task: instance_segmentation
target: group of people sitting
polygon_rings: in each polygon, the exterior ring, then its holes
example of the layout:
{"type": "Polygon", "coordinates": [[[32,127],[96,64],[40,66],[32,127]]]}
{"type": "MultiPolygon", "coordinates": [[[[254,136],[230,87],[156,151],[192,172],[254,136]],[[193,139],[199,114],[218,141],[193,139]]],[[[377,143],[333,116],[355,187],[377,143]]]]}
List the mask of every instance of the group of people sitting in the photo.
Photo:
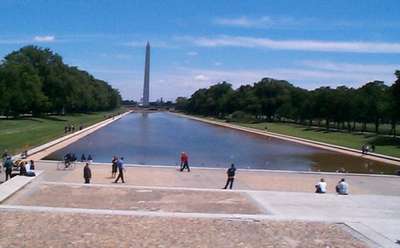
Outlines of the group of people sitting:
{"type": "Polygon", "coordinates": [[[35,165],[33,160],[28,161],[18,160],[14,162],[12,159],[12,157],[8,155],[3,158],[3,167],[5,171],[5,181],[6,181],[16,175],[25,176],[35,176],[35,165]],[[13,174],[13,170],[14,171],[18,172],[13,174]]]}
{"type": "MultiPolygon", "coordinates": [[[[66,153],[68,154],[64,155],[64,162],[66,167],[67,167],[72,163],[77,161],[77,157],[76,157],[75,153],[66,153]]],[[[92,163],[93,161],[93,159],[91,155],[89,154],[87,158],[86,158],[85,154],[82,154],[81,157],[80,162],[85,162],[92,163]]]]}
{"type": "MultiPolygon", "coordinates": [[[[349,193],[348,187],[349,188],[348,184],[345,180],[345,178],[343,178],[337,183],[336,188],[336,192],[341,195],[348,195],[349,193]]],[[[321,178],[319,182],[315,185],[316,190],[315,193],[326,193],[327,191],[327,184],[324,179],[325,178],[321,178]]]]}

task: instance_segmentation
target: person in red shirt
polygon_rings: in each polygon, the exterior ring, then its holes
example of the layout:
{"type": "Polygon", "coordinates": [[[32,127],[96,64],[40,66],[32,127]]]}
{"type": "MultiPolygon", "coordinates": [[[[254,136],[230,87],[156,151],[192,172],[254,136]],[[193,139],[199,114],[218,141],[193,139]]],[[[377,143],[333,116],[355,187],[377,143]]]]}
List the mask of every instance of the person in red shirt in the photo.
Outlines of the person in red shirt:
{"type": "Polygon", "coordinates": [[[182,152],[181,155],[181,167],[180,171],[182,171],[186,168],[188,171],[189,173],[190,171],[190,170],[188,162],[188,157],[186,153],[184,152],[182,152]]]}

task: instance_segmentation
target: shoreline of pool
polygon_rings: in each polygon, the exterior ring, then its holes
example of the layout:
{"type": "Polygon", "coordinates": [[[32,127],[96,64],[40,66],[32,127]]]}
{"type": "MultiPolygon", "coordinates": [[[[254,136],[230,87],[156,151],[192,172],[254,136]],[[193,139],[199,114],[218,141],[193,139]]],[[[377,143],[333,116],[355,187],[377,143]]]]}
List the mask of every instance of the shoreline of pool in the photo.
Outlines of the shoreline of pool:
{"type": "Polygon", "coordinates": [[[400,158],[383,155],[374,153],[362,154],[362,152],[358,150],[341,146],[300,138],[292,136],[269,132],[264,131],[257,129],[246,127],[244,127],[233,124],[216,121],[175,112],[168,112],[177,116],[206,123],[213,125],[232,129],[240,131],[254,134],[259,135],[266,137],[271,137],[287,141],[305,145],[327,150],[358,157],[394,165],[399,166],[400,170],[400,158]]]}

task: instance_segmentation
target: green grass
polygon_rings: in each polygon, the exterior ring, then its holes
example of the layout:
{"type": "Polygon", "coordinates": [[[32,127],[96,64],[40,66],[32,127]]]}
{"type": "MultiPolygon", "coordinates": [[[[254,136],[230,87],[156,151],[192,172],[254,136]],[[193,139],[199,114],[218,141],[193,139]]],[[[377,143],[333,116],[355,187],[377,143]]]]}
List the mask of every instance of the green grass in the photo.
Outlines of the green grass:
{"type": "Polygon", "coordinates": [[[64,127],[68,124],[74,124],[77,128],[81,124],[87,127],[88,126],[101,121],[105,119],[105,115],[124,111],[124,109],[117,109],[117,110],[105,112],[99,112],[88,114],[74,114],[62,116],[50,116],[42,118],[30,117],[24,117],[16,119],[0,119],[0,150],[1,154],[6,148],[10,153],[15,154],[27,149],[43,144],[64,135],[64,127]]]}
{"type": "Polygon", "coordinates": [[[368,143],[375,144],[376,148],[375,152],[378,153],[391,156],[400,157],[400,138],[395,138],[383,135],[377,135],[370,133],[360,134],[362,133],[352,133],[336,131],[329,131],[319,128],[310,128],[306,126],[287,123],[255,123],[257,124],[233,123],[239,125],[264,130],[267,125],[268,131],[276,133],[288,135],[311,140],[347,147],[356,149],[360,149],[362,145],[368,143]]]}

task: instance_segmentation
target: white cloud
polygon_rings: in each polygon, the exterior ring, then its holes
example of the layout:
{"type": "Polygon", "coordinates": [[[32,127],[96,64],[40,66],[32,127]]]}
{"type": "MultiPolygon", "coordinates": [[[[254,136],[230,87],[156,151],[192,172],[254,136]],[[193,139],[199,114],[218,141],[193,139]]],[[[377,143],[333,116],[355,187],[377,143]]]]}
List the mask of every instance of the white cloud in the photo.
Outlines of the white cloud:
{"type": "Polygon", "coordinates": [[[215,64],[213,65],[218,66],[220,66],[224,63],[217,61],[213,63],[215,64]]]}
{"type": "Polygon", "coordinates": [[[194,76],[194,80],[199,81],[206,81],[210,79],[206,76],[202,74],[199,74],[194,76]]]}
{"type": "Polygon", "coordinates": [[[267,38],[261,38],[241,36],[220,36],[218,37],[182,37],[179,39],[191,42],[192,44],[203,47],[234,47],[257,48],[263,48],[281,50],[317,51],[328,52],[341,52],[364,53],[400,53],[400,43],[391,42],[375,42],[353,41],[332,41],[310,40],[275,40],[267,38]]]}
{"type": "Polygon", "coordinates": [[[296,20],[290,17],[276,17],[264,16],[256,18],[252,18],[245,16],[233,18],[216,18],[213,22],[218,25],[223,26],[241,27],[246,28],[261,28],[284,27],[300,26],[305,20],[296,20]]]}
{"type": "Polygon", "coordinates": [[[34,41],[39,42],[54,42],[55,40],[55,36],[50,36],[50,35],[48,36],[35,36],[33,39],[34,41]]]}
{"type": "Polygon", "coordinates": [[[329,61],[307,60],[300,63],[310,68],[325,70],[330,71],[352,73],[361,72],[365,74],[387,74],[389,75],[394,73],[394,71],[400,69],[400,64],[369,64],[349,63],[345,63],[329,61]]]}
{"type": "Polygon", "coordinates": [[[199,53],[195,51],[194,51],[187,52],[187,55],[190,56],[197,56],[198,54],[199,53]]]}

